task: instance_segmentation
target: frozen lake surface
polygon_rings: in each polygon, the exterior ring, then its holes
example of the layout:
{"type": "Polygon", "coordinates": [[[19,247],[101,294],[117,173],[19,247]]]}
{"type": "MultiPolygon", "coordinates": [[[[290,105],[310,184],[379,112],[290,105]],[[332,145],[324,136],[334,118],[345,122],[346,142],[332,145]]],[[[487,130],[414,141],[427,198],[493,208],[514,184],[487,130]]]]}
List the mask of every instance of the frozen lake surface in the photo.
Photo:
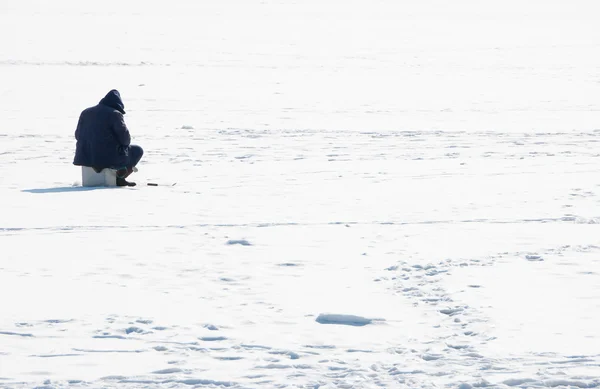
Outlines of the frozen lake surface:
{"type": "Polygon", "coordinates": [[[0,3],[0,189],[0,388],[455,388],[600,388],[600,148],[600,36],[597,32],[597,5],[591,1],[400,2],[386,1],[226,2],[107,2],[94,6],[73,0],[0,3]],[[133,140],[146,150],[132,188],[81,188],[81,170],[72,165],[75,127],[80,110],[97,103],[112,87],[121,91],[133,140]]]}

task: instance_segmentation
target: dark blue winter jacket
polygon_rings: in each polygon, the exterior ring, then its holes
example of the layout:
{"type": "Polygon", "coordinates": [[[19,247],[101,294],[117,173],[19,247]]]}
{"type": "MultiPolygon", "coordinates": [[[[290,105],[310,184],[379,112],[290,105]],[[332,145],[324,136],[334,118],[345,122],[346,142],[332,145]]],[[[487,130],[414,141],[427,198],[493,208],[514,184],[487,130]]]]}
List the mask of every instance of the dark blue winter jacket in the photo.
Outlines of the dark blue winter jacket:
{"type": "Polygon", "coordinates": [[[85,109],[80,116],[75,135],[77,141],[75,155],[73,163],[78,166],[85,166],[101,168],[119,168],[127,164],[127,156],[131,139],[129,131],[124,121],[124,105],[117,90],[111,90],[96,106],[85,109]]]}

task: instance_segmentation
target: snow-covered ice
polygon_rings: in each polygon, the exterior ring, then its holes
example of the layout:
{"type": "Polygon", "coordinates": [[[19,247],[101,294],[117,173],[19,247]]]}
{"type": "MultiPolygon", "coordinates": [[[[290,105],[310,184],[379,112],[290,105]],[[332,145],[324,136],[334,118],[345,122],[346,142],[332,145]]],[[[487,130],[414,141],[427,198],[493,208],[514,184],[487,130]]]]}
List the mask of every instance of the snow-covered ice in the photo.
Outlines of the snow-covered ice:
{"type": "Polygon", "coordinates": [[[600,38],[594,1],[390,1],[190,1],[153,2],[108,0],[98,4],[71,0],[0,2],[0,388],[457,388],[600,388],[600,110],[600,38]],[[133,139],[146,150],[133,188],[81,188],[81,170],[73,166],[74,130],[80,110],[96,103],[112,87],[121,90],[133,139]]]}

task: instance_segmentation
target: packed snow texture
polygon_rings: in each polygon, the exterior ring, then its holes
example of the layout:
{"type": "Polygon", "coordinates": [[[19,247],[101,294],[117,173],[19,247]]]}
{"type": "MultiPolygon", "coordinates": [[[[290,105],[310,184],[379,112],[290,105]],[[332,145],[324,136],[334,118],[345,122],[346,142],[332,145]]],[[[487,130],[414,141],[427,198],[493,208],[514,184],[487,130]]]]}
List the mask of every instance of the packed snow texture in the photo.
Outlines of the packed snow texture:
{"type": "Polygon", "coordinates": [[[0,388],[427,388],[600,388],[600,80],[600,39],[595,1],[344,1],[105,1],[98,5],[73,0],[0,2],[0,287],[0,388]],[[112,87],[121,90],[133,139],[146,150],[132,188],[81,188],[81,170],[73,166],[74,132],[80,110],[97,103],[112,87]]]}

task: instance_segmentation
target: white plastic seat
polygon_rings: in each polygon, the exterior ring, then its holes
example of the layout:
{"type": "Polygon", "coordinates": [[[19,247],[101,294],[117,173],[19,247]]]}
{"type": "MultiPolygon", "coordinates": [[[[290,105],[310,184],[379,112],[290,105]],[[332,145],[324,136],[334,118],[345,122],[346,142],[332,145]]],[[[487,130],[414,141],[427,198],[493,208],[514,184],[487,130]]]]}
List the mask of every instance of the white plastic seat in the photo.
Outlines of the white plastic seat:
{"type": "Polygon", "coordinates": [[[96,172],[92,167],[82,166],[82,186],[87,187],[107,186],[110,187],[117,186],[116,181],[116,170],[111,169],[107,168],[103,169],[100,173],[96,173],[96,172]]]}

